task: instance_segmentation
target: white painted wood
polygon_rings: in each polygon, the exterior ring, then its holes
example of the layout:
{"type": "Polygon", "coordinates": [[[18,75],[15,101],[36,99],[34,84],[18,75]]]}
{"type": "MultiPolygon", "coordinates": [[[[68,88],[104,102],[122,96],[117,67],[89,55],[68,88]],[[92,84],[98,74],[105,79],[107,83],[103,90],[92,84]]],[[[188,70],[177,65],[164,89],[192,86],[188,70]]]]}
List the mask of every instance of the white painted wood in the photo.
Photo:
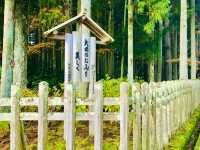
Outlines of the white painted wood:
{"type": "Polygon", "coordinates": [[[95,37],[91,37],[90,40],[90,78],[89,93],[90,97],[92,94],[93,92],[94,94],[94,85],[96,81],[96,39],[95,37]]]}
{"type": "MultiPolygon", "coordinates": [[[[95,115],[95,113],[93,112],[85,112],[83,113],[76,113],[76,120],[78,121],[82,121],[93,120],[95,115]]],[[[37,121],[38,119],[38,113],[34,112],[26,112],[24,113],[20,113],[20,120],[27,121],[32,121],[30,120],[37,121]]],[[[65,119],[65,114],[61,112],[54,112],[52,113],[48,113],[48,121],[64,121],[65,119]]],[[[103,115],[103,120],[106,121],[120,121],[120,113],[117,112],[107,113],[104,112],[103,115]]],[[[11,119],[11,113],[0,113],[0,121],[10,121],[11,119]]]]}
{"type": "MultiPolygon", "coordinates": [[[[23,106],[37,106],[39,103],[39,98],[37,97],[25,97],[20,99],[20,105],[23,106]]],[[[48,100],[48,105],[51,106],[60,106],[64,105],[64,98],[60,97],[49,97],[48,100]]],[[[120,105],[120,101],[118,97],[105,97],[104,100],[104,105],[120,105]]],[[[93,105],[94,103],[94,101],[90,99],[83,99],[77,98],[76,103],[78,105],[93,105]]],[[[10,106],[11,104],[11,102],[9,98],[0,98],[0,107],[5,106],[10,106]]],[[[132,101],[130,97],[129,100],[129,105],[132,105],[132,101]]]]}
{"type": "Polygon", "coordinates": [[[141,149],[141,109],[140,94],[140,84],[136,83],[134,83],[132,87],[132,91],[133,103],[134,103],[133,107],[135,115],[135,121],[133,123],[133,149],[136,150],[141,149]]]}
{"type": "Polygon", "coordinates": [[[143,83],[141,86],[141,90],[143,97],[144,95],[144,100],[142,101],[141,108],[142,109],[141,112],[142,118],[141,116],[142,120],[141,118],[142,123],[141,124],[142,132],[141,136],[142,134],[142,150],[147,150],[148,140],[148,119],[149,121],[148,114],[148,104],[147,102],[148,98],[147,100],[148,88],[148,83],[143,83]]]}
{"type": "Polygon", "coordinates": [[[11,143],[10,141],[10,149],[13,150],[21,150],[22,148],[21,134],[20,119],[20,107],[19,103],[20,97],[20,87],[15,85],[12,85],[11,88],[11,113],[10,118],[11,118],[10,139],[11,143]]]}
{"type": "MultiPolygon", "coordinates": [[[[90,56],[89,54],[90,62],[90,68],[89,73],[90,75],[89,82],[90,80],[89,85],[89,98],[92,98],[94,94],[94,85],[96,81],[96,39],[95,37],[91,37],[90,40],[90,56]]],[[[89,124],[89,133],[90,135],[94,135],[94,125],[92,121],[90,121],[89,124]]],[[[89,111],[93,111],[94,110],[93,106],[90,106],[89,109],[89,111]]]]}
{"type": "Polygon", "coordinates": [[[73,89],[72,85],[67,85],[66,90],[66,96],[64,108],[65,119],[64,122],[65,120],[64,126],[65,124],[65,135],[66,137],[65,136],[66,144],[66,150],[73,150],[74,148],[75,125],[76,116],[75,111],[75,93],[73,89]]]}
{"type": "Polygon", "coordinates": [[[128,132],[128,116],[129,112],[128,97],[128,83],[121,83],[120,88],[120,103],[121,101],[120,110],[120,150],[128,150],[128,139],[129,141],[128,132]]]}
{"type": "Polygon", "coordinates": [[[103,85],[100,83],[95,85],[94,93],[95,97],[95,108],[94,129],[95,132],[94,137],[94,150],[102,150],[103,146],[103,85]]]}
{"type": "MultiPolygon", "coordinates": [[[[81,99],[76,99],[71,85],[67,85],[64,98],[60,97],[48,97],[48,84],[45,82],[40,83],[39,93],[39,97],[30,97],[20,98],[20,93],[16,92],[16,85],[12,92],[17,94],[12,94],[11,99],[0,99],[0,106],[11,106],[11,110],[14,110],[13,104],[17,99],[18,105],[15,104],[15,111],[17,105],[19,111],[19,106],[30,106],[34,105],[39,107],[39,113],[35,112],[24,112],[22,113],[18,112],[18,122],[23,121],[29,121],[34,120],[39,122],[38,131],[39,137],[47,130],[47,120],[52,121],[64,121],[65,127],[65,137],[72,137],[70,143],[74,142],[74,124],[75,120],[91,121],[95,121],[95,141],[96,149],[102,149],[100,140],[102,136],[101,128],[103,120],[116,121],[120,121],[120,149],[126,150],[128,142],[128,121],[133,120],[133,116],[136,115],[136,125],[133,126],[134,144],[135,145],[134,149],[148,149],[149,146],[154,149],[152,145],[155,143],[152,138],[152,133],[148,131],[154,130],[152,123],[151,117],[154,110],[151,105],[148,107],[145,101],[149,100],[153,101],[150,95],[148,95],[146,87],[150,87],[150,93],[154,90],[158,93],[155,94],[155,111],[156,149],[162,149],[165,144],[167,144],[171,134],[183,124],[190,116],[199,103],[198,96],[199,98],[200,81],[174,81],[172,82],[163,82],[152,87],[151,85],[143,85],[140,91],[140,84],[137,91],[133,89],[134,103],[134,107],[135,113],[129,113],[129,105],[131,105],[131,99],[128,95],[128,83],[122,83],[120,87],[120,98],[112,97],[114,98],[104,98],[106,101],[98,101],[99,99],[103,99],[103,96],[99,97],[99,93],[95,94],[96,98],[93,97],[94,101],[90,98],[85,100],[81,99]],[[94,112],[83,112],[75,114],[75,99],[78,105],[88,105],[90,106],[94,105],[96,108],[94,112]],[[102,113],[103,105],[120,105],[120,112],[102,113]],[[55,106],[57,105],[65,106],[64,114],[63,112],[47,112],[47,106],[55,106]],[[149,134],[149,145],[147,141],[147,134],[149,134]],[[150,128],[145,131],[145,127],[150,128]],[[144,132],[142,136],[140,131],[144,132]],[[40,112],[44,113],[42,116],[40,112]],[[138,132],[134,133],[137,129],[138,132]],[[143,106],[141,108],[141,102],[143,106]],[[149,115],[149,121],[147,118],[149,115]]],[[[10,113],[0,113],[0,121],[11,121],[11,124],[13,123],[14,114],[10,113]]],[[[13,136],[13,126],[11,125],[11,140],[13,136]]],[[[101,86],[100,91],[103,90],[101,86]]],[[[15,118],[15,125],[16,123],[16,116],[15,118]]],[[[40,140],[41,144],[42,140],[40,140]]]]}
{"type": "Polygon", "coordinates": [[[39,84],[39,94],[38,92],[39,97],[38,114],[38,150],[45,150],[47,149],[48,137],[48,120],[47,122],[48,118],[47,114],[48,112],[48,83],[46,82],[42,82],[40,83],[39,84]]]}
{"type": "Polygon", "coordinates": [[[81,54],[80,52],[81,56],[81,78],[82,82],[89,82],[90,80],[90,52],[91,54],[90,47],[90,40],[89,36],[88,36],[83,33],[81,36],[81,54]]]}
{"type": "Polygon", "coordinates": [[[80,35],[78,34],[79,33],[74,31],[72,34],[73,38],[73,58],[72,63],[73,61],[72,66],[72,81],[74,85],[77,85],[80,81],[80,73],[81,69],[80,56],[80,35]]]}
{"type": "Polygon", "coordinates": [[[72,57],[73,43],[72,34],[68,34],[68,32],[65,36],[65,73],[64,80],[65,84],[70,83],[70,82],[72,79],[72,57]]]}
{"type": "MultiPolygon", "coordinates": [[[[91,30],[91,32],[95,34],[98,38],[99,39],[100,39],[102,44],[107,43],[105,44],[111,43],[115,40],[107,33],[95,22],[89,17],[82,12],[80,14],[75,17],[70,19],[70,20],[65,21],[64,23],[60,24],[45,32],[44,33],[45,36],[47,36],[51,33],[65,27],[66,26],[77,21],[78,22],[80,22],[80,19],[84,25],[91,30]]],[[[83,0],[85,1],[87,0],[83,0]]]]}

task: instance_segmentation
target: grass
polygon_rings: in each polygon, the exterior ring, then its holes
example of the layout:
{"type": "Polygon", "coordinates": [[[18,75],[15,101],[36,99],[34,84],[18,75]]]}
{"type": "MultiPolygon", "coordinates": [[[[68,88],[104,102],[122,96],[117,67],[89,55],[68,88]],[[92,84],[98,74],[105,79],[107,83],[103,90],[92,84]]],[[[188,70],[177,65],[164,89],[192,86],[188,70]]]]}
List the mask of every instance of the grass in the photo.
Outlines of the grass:
{"type": "Polygon", "coordinates": [[[195,146],[194,150],[199,150],[200,146],[200,135],[195,146]]]}
{"type": "Polygon", "coordinates": [[[186,147],[189,142],[193,132],[195,129],[197,124],[200,119],[200,107],[198,107],[194,112],[190,119],[179,129],[177,131],[170,141],[170,142],[165,148],[165,150],[182,150],[187,149],[186,147]]]}

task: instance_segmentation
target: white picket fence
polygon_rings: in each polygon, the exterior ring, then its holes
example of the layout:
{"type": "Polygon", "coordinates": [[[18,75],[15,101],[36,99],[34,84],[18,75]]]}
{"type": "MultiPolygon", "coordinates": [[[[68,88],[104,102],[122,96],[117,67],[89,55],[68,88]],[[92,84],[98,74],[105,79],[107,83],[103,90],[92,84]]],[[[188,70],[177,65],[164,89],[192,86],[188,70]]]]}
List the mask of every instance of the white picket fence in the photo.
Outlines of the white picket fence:
{"type": "Polygon", "coordinates": [[[75,91],[71,85],[67,85],[65,96],[64,98],[58,97],[48,97],[48,83],[42,81],[39,85],[38,97],[30,97],[22,98],[20,95],[20,88],[15,85],[12,86],[11,93],[11,98],[4,98],[0,99],[0,107],[5,106],[11,106],[11,113],[0,113],[0,121],[10,121],[11,125],[10,131],[11,135],[11,140],[10,144],[11,150],[20,150],[20,120],[25,120],[27,121],[34,120],[38,121],[38,150],[46,150],[47,140],[48,121],[64,121],[64,137],[66,140],[66,150],[73,150],[75,138],[74,134],[75,130],[75,120],[90,120],[94,121],[94,150],[102,150],[103,131],[102,129],[104,120],[114,120],[120,122],[120,150],[128,150],[129,137],[128,132],[129,123],[133,121],[133,141],[134,149],[137,150],[161,149],[168,143],[170,138],[173,134],[190,116],[195,109],[199,104],[200,83],[199,79],[194,81],[173,81],[158,83],[149,83],[151,84],[143,83],[142,85],[135,83],[132,87],[132,97],[128,96],[128,83],[121,83],[120,88],[120,97],[112,98],[107,98],[103,97],[103,87],[101,83],[95,85],[93,95],[90,100],[84,99],[80,99],[75,96],[75,91]],[[78,105],[86,105],[95,107],[93,112],[86,112],[76,113],[74,107],[78,105]],[[112,113],[103,112],[103,105],[120,105],[120,112],[110,112],[112,113]],[[38,112],[20,112],[20,106],[38,106],[38,112]],[[48,112],[48,106],[64,106],[64,112],[48,112]],[[130,105],[132,105],[132,109],[130,110],[130,105]]]}

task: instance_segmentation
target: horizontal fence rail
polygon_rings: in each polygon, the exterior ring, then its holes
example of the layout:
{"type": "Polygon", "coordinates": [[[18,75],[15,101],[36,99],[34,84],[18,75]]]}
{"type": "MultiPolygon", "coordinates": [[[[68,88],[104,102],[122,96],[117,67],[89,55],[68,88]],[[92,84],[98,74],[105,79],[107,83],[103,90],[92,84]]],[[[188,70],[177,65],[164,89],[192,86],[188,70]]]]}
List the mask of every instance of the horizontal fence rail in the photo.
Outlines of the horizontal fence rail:
{"type": "Polygon", "coordinates": [[[42,81],[39,85],[38,97],[21,97],[20,93],[21,89],[17,85],[13,85],[11,93],[11,98],[0,98],[0,107],[11,107],[11,113],[0,113],[0,121],[10,121],[11,125],[11,149],[14,150],[20,149],[20,121],[31,121],[33,120],[38,121],[38,150],[42,150],[46,149],[47,141],[47,127],[48,121],[64,121],[64,138],[66,141],[66,150],[74,150],[75,120],[84,121],[90,120],[94,122],[94,150],[101,150],[102,148],[103,130],[102,132],[103,121],[120,121],[120,150],[128,150],[130,125],[131,123],[133,139],[133,149],[136,150],[163,149],[177,129],[179,129],[184,122],[188,120],[191,115],[200,103],[200,80],[188,81],[172,81],[157,83],[142,83],[144,84],[134,83],[132,86],[132,93],[129,97],[129,87],[128,83],[121,83],[120,88],[120,96],[111,98],[109,97],[103,97],[103,86],[100,82],[94,86],[94,92],[90,99],[83,99],[76,97],[76,90],[70,85],[65,85],[65,93],[64,97],[48,97],[48,83],[42,81]],[[87,112],[76,112],[75,108],[80,105],[94,106],[94,110],[87,112]],[[20,112],[20,106],[34,106],[38,107],[38,112],[20,112]],[[119,112],[103,112],[103,106],[110,106],[112,105],[116,105],[120,108],[119,112]],[[64,106],[64,112],[48,112],[48,106],[64,106]],[[19,148],[15,146],[19,144],[19,148]]]}

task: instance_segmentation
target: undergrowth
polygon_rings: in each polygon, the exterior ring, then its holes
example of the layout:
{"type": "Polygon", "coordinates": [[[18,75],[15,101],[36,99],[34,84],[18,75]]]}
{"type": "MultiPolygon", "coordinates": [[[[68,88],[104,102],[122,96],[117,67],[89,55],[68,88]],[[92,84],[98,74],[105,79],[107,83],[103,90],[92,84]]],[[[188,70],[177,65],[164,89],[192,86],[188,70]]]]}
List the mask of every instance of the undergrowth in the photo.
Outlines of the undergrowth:
{"type": "Polygon", "coordinates": [[[200,119],[200,107],[198,107],[194,112],[190,119],[179,129],[177,130],[175,134],[170,141],[170,142],[165,148],[165,150],[185,150],[187,145],[189,142],[192,134],[195,129],[197,124],[200,119]]]}

